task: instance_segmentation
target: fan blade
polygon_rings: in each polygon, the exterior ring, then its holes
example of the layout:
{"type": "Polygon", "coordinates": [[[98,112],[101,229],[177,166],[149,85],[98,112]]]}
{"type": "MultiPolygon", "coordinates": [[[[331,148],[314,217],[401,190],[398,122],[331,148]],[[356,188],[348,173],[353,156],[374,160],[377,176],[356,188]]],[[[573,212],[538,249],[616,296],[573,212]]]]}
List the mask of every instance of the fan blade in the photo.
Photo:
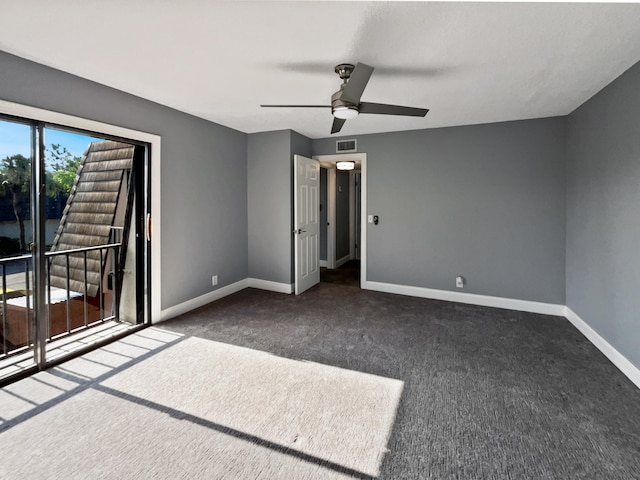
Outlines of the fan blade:
{"type": "Polygon", "coordinates": [[[259,106],[261,107],[268,108],[331,108],[331,105],[265,105],[263,104],[259,106]]]}
{"type": "Polygon", "coordinates": [[[374,70],[374,68],[368,65],[361,63],[357,63],[346,85],[340,98],[343,100],[356,104],[360,103],[360,99],[367,84],[374,70]]]}
{"type": "Polygon", "coordinates": [[[362,102],[359,107],[359,112],[362,114],[372,114],[395,115],[408,116],[425,117],[429,109],[383,104],[366,102],[362,102]]]}
{"type": "Polygon", "coordinates": [[[346,121],[345,119],[341,119],[336,117],[334,117],[333,126],[332,124],[331,134],[337,133],[339,132],[346,121]]]}

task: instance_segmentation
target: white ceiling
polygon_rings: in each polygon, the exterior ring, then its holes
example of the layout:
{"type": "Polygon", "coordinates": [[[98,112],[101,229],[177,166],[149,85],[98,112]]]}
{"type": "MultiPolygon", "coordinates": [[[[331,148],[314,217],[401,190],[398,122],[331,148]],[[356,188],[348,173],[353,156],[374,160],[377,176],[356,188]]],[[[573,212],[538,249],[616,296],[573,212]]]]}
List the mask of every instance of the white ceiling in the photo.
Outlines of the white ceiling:
{"type": "Polygon", "coordinates": [[[218,2],[199,0],[58,0],[51,2],[32,0],[0,0],[0,49],[246,132],[292,129],[312,138],[328,137],[332,119],[329,110],[261,109],[260,103],[327,104],[341,82],[333,70],[335,64],[363,62],[377,67],[361,100],[431,108],[426,118],[408,118],[366,114],[347,122],[340,135],[347,135],[504,121],[568,114],[640,59],[640,4],[349,2],[218,2]]]}

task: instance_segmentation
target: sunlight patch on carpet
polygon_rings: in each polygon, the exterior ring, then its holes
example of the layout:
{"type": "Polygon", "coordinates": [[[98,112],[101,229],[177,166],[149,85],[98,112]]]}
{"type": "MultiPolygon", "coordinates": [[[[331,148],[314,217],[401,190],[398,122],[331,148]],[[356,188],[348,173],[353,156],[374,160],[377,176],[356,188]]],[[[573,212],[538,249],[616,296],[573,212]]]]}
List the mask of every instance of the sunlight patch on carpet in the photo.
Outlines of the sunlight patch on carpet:
{"type": "Polygon", "coordinates": [[[301,458],[312,458],[376,477],[384,456],[403,388],[402,381],[310,362],[288,359],[260,351],[192,337],[178,343],[102,382],[103,386],[130,396],[146,400],[237,432],[301,454],[301,458]]]}
{"type": "Polygon", "coordinates": [[[130,335],[123,339],[77,357],[51,369],[40,372],[0,389],[0,429],[21,415],[28,415],[69,394],[93,381],[110,375],[135,363],[172,343],[180,340],[184,335],[152,327],[130,335]]]}

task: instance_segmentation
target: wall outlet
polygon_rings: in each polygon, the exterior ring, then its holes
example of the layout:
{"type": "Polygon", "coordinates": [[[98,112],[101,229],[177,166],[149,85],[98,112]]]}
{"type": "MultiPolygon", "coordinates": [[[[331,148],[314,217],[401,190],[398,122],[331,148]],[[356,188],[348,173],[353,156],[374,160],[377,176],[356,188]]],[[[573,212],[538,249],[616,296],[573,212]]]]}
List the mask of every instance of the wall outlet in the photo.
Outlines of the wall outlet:
{"type": "Polygon", "coordinates": [[[456,279],[456,287],[459,288],[463,288],[465,283],[464,277],[460,276],[457,276],[456,279]]]}
{"type": "Polygon", "coordinates": [[[368,215],[367,218],[368,223],[373,223],[374,221],[374,216],[372,215],[368,215]]]}
{"type": "Polygon", "coordinates": [[[218,277],[219,276],[215,275],[213,276],[212,277],[212,286],[216,286],[218,283],[218,277]]]}

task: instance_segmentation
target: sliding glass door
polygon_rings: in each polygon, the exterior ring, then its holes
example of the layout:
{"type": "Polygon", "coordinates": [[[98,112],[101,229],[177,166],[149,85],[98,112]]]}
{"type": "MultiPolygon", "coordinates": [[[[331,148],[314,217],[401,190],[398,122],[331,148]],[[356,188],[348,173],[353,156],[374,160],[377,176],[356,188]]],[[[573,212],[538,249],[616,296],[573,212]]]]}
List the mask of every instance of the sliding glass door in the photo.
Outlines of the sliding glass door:
{"type": "Polygon", "coordinates": [[[0,121],[0,225],[0,273],[2,277],[2,307],[0,311],[2,335],[0,346],[0,354],[4,357],[14,355],[26,359],[33,358],[32,352],[34,347],[33,300],[33,258],[30,246],[33,240],[32,207],[32,171],[33,163],[32,140],[32,127],[28,124],[11,121],[0,121]]]}
{"type": "Polygon", "coordinates": [[[148,146],[134,141],[110,138],[105,135],[75,131],[33,120],[0,117],[0,273],[2,277],[0,340],[0,380],[15,374],[39,368],[110,337],[147,323],[149,318],[148,291],[148,238],[145,221],[149,210],[148,170],[149,165],[148,146]]]}

